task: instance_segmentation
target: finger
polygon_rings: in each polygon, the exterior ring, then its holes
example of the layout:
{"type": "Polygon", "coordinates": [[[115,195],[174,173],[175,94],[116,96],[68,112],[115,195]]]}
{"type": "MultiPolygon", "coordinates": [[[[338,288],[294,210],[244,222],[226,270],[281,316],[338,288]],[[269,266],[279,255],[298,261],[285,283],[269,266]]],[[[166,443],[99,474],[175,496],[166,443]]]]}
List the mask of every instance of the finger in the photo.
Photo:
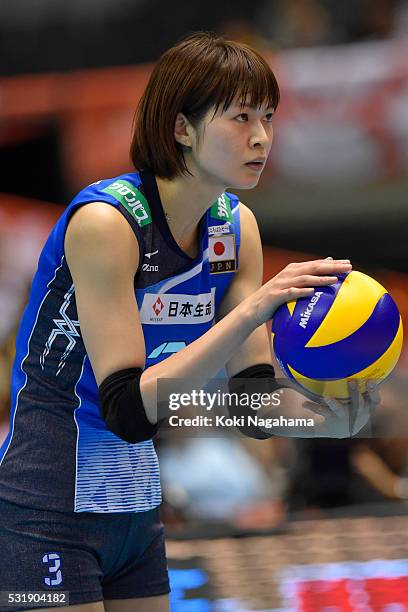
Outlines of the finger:
{"type": "Polygon", "coordinates": [[[316,414],[324,417],[325,418],[333,418],[333,416],[330,410],[327,406],[310,401],[306,401],[302,403],[302,405],[305,409],[309,410],[316,414]]]}
{"type": "Polygon", "coordinates": [[[350,431],[354,433],[357,428],[357,424],[367,420],[368,414],[364,415],[364,408],[367,411],[366,405],[362,396],[359,391],[358,381],[354,379],[348,381],[348,386],[350,398],[349,410],[350,412],[350,431]]]}
{"type": "Polygon", "coordinates": [[[325,397],[322,399],[322,403],[317,404],[313,402],[306,402],[309,408],[315,412],[323,415],[327,418],[336,420],[344,418],[344,412],[342,407],[337,405],[337,401],[333,398],[329,398],[325,397]]]}
{"type": "Polygon", "coordinates": [[[302,263],[309,263],[307,264],[314,263],[324,263],[333,262],[350,263],[350,259],[334,259],[334,258],[330,256],[322,259],[311,260],[306,262],[299,262],[302,263]]]}
{"type": "Polygon", "coordinates": [[[338,277],[333,275],[329,276],[322,276],[306,275],[302,275],[304,276],[297,277],[291,280],[292,284],[297,287],[303,287],[305,286],[310,287],[314,287],[327,284],[333,284],[338,281],[338,277]]]}
{"type": "MultiPolygon", "coordinates": [[[[331,260],[334,261],[333,257],[329,256],[330,257],[315,259],[317,260],[312,260],[297,262],[292,262],[292,265],[304,265],[305,263],[309,264],[314,263],[321,263],[326,262],[326,263],[331,260]]],[[[342,261],[350,262],[350,260],[339,260],[342,261]]]]}
{"type": "Polygon", "coordinates": [[[323,260],[303,262],[299,264],[301,268],[305,268],[314,272],[314,273],[321,274],[332,271],[340,272],[344,273],[351,270],[352,266],[349,260],[332,260],[326,259],[323,260]]]}
{"type": "Polygon", "coordinates": [[[334,398],[332,397],[328,397],[324,398],[324,400],[327,405],[335,416],[339,419],[344,419],[345,414],[345,410],[343,405],[334,398]]]}
{"type": "Polygon", "coordinates": [[[359,408],[361,405],[361,396],[359,392],[359,388],[358,381],[354,379],[352,379],[348,381],[348,387],[350,398],[350,400],[353,406],[359,408]]]}
{"type": "Polygon", "coordinates": [[[352,270],[352,264],[347,260],[325,260],[314,266],[314,271],[321,273],[324,271],[334,270],[339,273],[344,273],[352,270]]]}
{"type": "Polygon", "coordinates": [[[333,422],[335,418],[337,423],[337,419],[327,406],[310,401],[305,401],[302,405],[304,409],[305,409],[310,413],[314,423],[315,431],[315,435],[318,437],[332,437],[333,432],[336,428],[336,426],[333,422]]]}
{"type": "MultiPolygon", "coordinates": [[[[320,411],[325,417],[323,428],[321,426],[321,432],[323,431],[326,437],[331,437],[340,438],[349,437],[349,425],[346,418],[345,408],[335,398],[329,397],[324,398],[325,405],[319,405],[320,411]]],[[[314,410],[313,404],[310,409],[314,410]]]]}
{"type": "Polygon", "coordinates": [[[379,393],[378,386],[374,380],[371,379],[367,381],[367,385],[366,386],[367,392],[370,398],[373,403],[378,404],[381,402],[381,398],[379,393]]]}
{"type": "Polygon", "coordinates": [[[378,390],[378,386],[373,380],[368,380],[366,387],[367,391],[363,396],[365,400],[371,415],[381,402],[381,398],[378,390]]]}
{"type": "Polygon", "coordinates": [[[297,287],[293,286],[286,289],[283,293],[284,297],[284,301],[292,301],[299,298],[304,297],[311,297],[315,292],[315,287],[297,287]]]}
{"type": "Polygon", "coordinates": [[[337,260],[332,258],[326,258],[324,259],[313,260],[298,262],[293,262],[286,267],[294,269],[304,269],[313,270],[313,272],[320,273],[321,270],[333,270],[340,271],[344,273],[352,269],[352,265],[349,259],[341,259],[337,260]]]}
{"type": "Polygon", "coordinates": [[[318,262],[321,262],[334,261],[334,260],[332,256],[328,256],[328,257],[322,259],[312,260],[308,263],[318,262]]]}
{"type": "Polygon", "coordinates": [[[304,286],[306,285],[311,287],[316,285],[328,282],[335,282],[339,279],[335,274],[327,275],[312,275],[303,275],[293,279],[293,283],[298,286],[304,286]]]}
{"type": "Polygon", "coordinates": [[[370,418],[374,409],[378,405],[372,403],[370,397],[359,392],[359,385],[357,380],[350,380],[349,385],[352,405],[351,409],[353,412],[353,419],[351,423],[353,435],[357,433],[366,425],[370,418]]]}
{"type": "Polygon", "coordinates": [[[332,392],[331,383],[330,381],[326,381],[323,383],[322,394],[322,399],[324,403],[328,406],[331,411],[336,417],[340,419],[344,419],[345,415],[345,408],[341,402],[331,395],[332,392]]]}

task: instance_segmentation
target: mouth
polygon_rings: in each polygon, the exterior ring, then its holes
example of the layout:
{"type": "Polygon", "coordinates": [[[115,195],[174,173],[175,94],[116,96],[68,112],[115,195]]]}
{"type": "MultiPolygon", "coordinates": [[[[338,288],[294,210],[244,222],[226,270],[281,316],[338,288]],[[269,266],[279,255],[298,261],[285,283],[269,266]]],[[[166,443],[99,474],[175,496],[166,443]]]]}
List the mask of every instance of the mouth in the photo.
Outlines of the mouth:
{"type": "Polygon", "coordinates": [[[265,163],[264,161],[257,161],[255,162],[249,162],[245,164],[246,166],[255,171],[261,172],[264,167],[265,163]]]}

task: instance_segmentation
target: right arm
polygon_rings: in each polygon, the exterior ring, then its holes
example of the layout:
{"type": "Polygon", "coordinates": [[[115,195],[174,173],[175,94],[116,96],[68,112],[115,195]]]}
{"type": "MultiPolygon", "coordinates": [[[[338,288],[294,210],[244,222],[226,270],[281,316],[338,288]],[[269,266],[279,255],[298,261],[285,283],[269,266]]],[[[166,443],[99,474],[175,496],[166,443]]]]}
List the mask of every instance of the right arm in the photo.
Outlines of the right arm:
{"type": "MultiPolygon", "coordinates": [[[[68,226],[65,241],[65,254],[75,287],[76,300],[82,335],[98,385],[111,374],[125,368],[144,367],[145,359],[145,348],[142,328],[134,290],[134,278],[139,262],[139,250],[137,241],[128,223],[116,209],[103,203],[95,202],[82,207],[74,214],[68,226]]],[[[182,350],[159,363],[144,370],[140,380],[141,395],[148,420],[152,423],[156,423],[157,399],[157,380],[163,378],[171,378],[180,380],[179,392],[189,392],[193,390],[190,380],[194,381],[194,388],[201,388],[229,361],[236,350],[256,328],[267,321],[282,303],[312,294],[315,286],[328,283],[320,277],[345,271],[344,264],[335,261],[317,260],[290,265],[237,306],[202,336],[182,350]]]]}

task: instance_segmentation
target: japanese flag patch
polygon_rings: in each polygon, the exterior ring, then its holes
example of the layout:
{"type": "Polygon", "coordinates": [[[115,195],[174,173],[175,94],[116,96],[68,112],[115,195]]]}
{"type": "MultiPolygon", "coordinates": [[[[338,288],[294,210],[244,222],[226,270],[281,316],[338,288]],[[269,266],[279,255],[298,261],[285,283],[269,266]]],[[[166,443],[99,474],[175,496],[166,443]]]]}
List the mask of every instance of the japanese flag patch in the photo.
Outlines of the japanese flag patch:
{"type": "Polygon", "coordinates": [[[228,235],[219,235],[209,236],[209,251],[210,273],[213,274],[236,271],[236,251],[235,236],[233,233],[228,235]]]}

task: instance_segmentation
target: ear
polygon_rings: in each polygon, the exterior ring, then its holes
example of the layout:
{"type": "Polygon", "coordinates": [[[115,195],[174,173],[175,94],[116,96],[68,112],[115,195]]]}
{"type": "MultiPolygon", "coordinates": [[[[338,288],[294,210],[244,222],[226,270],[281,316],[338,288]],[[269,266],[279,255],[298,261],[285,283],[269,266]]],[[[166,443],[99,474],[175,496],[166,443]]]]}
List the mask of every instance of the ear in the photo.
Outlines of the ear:
{"type": "Polygon", "coordinates": [[[175,123],[174,134],[176,141],[185,146],[191,148],[192,144],[191,135],[192,127],[185,116],[181,113],[178,113],[176,119],[175,123]]]}

